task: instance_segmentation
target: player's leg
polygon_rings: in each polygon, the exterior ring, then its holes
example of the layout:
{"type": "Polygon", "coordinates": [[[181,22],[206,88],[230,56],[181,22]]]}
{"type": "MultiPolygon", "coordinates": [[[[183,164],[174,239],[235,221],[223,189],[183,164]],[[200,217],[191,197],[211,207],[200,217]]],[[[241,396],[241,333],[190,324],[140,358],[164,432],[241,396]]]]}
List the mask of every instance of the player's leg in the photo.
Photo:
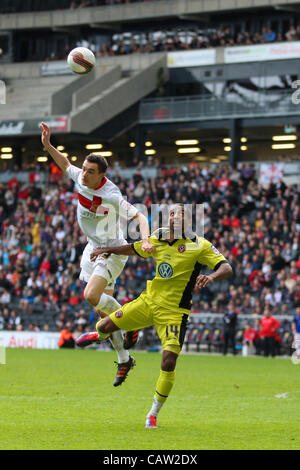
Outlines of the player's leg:
{"type": "MultiPolygon", "coordinates": [[[[120,256],[112,254],[108,256],[103,255],[97,258],[94,269],[93,274],[101,276],[107,280],[107,289],[112,289],[111,297],[115,302],[112,309],[108,308],[112,305],[109,303],[104,305],[103,309],[103,305],[107,300],[102,293],[99,305],[103,304],[101,310],[106,314],[110,314],[121,307],[121,305],[117,303],[115,299],[113,299],[113,291],[115,283],[117,279],[123,270],[127,261],[128,257],[126,256],[120,256]]],[[[133,331],[127,333],[124,339],[124,342],[122,346],[122,351],[132,348],[136,344],[138,337],[138,331],[133,331]]],[[[118,337],[123,340],[123,336],[121,332],[117,333],[118,337]]],[[[90,289],[90,294],[94,296],[93,292],[96,290],[90,289]]],[[[103,294],[107,294],[106,290],[103,294]]]]}
{"type": "MultiPolygon", "coordinates": [[[[134,330],[143,328],[152,324],[152,320],[148,312],[147,306],[141,297],[139,298],[127,304],[126,304],[115,312],[99,321],[96,326],[100,341],[101,340],[106,340],[109,334],[113,335],[121,330],[133,331],[134,330]]],[[[113,385],[118,386],[122,384],[126,378],[129,371],[135,364],[135,360],[129,355],[129,360],[125,363],[118,363],[117,374],[113,385]]]]}
{"type": "MultiPolygon", "coordinates": [[[[93,274],[90,279],[85,289],[84,294],[86,300],[96,309],[101,318],[103,318],[122,307],[113,296],[113,290],[107,288],[108,280],[97,274],[93,274]]],[[[118,364],[126,363],[131,360],[128,350],[124,349],[122,330],[117,330],[112,332],[111,331],[110,340],[117,354],[118,358],[118,364]]],[[[93,339],[97,341],[100,339],[93,332],[93,339]]],[[[84,341],[85,347],[86,345],[87,336],[81,339],[84,341]]],[[[81,345],[79,341],[77,345],[81,345]]]]}
{"type": "MultiPolygon", "coordinates": [[[[98,314],[102,317],[107,315],[103,310],[107,310],[108,308],[116,310],[119,306],[119,303],[110,295],[112,291],[106,289],[107,284],[107,280],[100,276],[90,275],[89,279],[87,279],[87,271],[84,280],[88,281],[84,292],[84,296],[87,301],[95,308],[98,314]],[[100,298],[104,299],[100,302],[100,298]]],[[[94,342],[98,342],[98,337],[96,332],[92,332],[90,333],[86,333],[80,336],[76,341],[78,346],[84,347],[94,342]]],[[[83,279],[82,272],[80,278],[83,279]]]]}
{"type": "Polygon", "coordinates": [[[156,422],[158,414],[166,401],[173,387],[175,380],[175,371],[176,363],[180,349],[178,347],[178,355],[174,352],[167,350],[163,351],[160,374],[156,384],[155,395],[154,393],[153,403],[151,408],[147,415],[145,427],[148,428],[157,428],[157,422],[156,422]]]}
{"type": "MultiPolygon", "coordinates": [[[[108,257],[104,256],[100,256],[94,264],[90,260],[90,255],[93,248],[89,244],[84,251],[81,267],[83,273],[93,271],[88,280],[87,286],[84,291],[84,297],[97,311],[101,317],[108,315],[122,307],[113,296],[113,289],[116,281],[123,269],[128,257],[112,255],[108,257]]],[[[110,340],[118,356],[118,364],[127,363],[130,359],[129,352],[124,348],[122,331],[116,331],[111,335],[110,340]]],[[[83,341],[82,346],[86,346],[89,338],[98,341],[94,333],[90,334],[80,339],[83,341]]]]}
{"type": "Polygon", "coordinates": [[[130,356],[128,351],[123,349],[123,338],[121,330],[112,322],[109,316],[105,316],[100,319],[96,325],[96,332],[91,332],[85,333],[76,339],[76,344],[81,347],[85,347],[93,343],[98,343],[102,341],[110,340],[118,356],[118,362],[115,361],[117,365],[117,373],[113,385],[118,386],[122,384],[126,378],[129,371],[131,369],[135,366],[136,362],[134,358],[130,356]]]}
{"type": "MultiPolygon", "coordinates": [[[[109,339],[118,355],[118,364],[120,364],[127,363],[130,359],[130,355],[126,348],[124,346],[124,339],[123,334],[121,330],[115,329],[117,330],[112,331],[110,336],[109,339]]],[[[106,289],[103,293],[113,298],[113,290],[109,289],[106,289]]],[[[107,313],[98,310],[99,315],[102,319],[108,316],[107,313]]],[[[121,308],[121,305],[117,302],[116,302],[118,305],[117,309],[121,308]]],[[[115,308],[114,311],[116,310],[115,308]]]]}
{"type": "Polygon", "coordinates": [[[106,289],[108,282],[106,278],[102,276],[97,274],[93,274],[90,278],[85,288],[84,292],[84,296],[85,300],[91,304],[96,310],[108,315],[116,310],[121,306],[113,296],[104,292],[111,289],[106,289]]]}
{"type": "Polygon", "coordinates": [[[96,262],[91,262],[90,257],[93,247],[92,245],[88,243],[83,252],[80,266],[81,268],[80,279],[86,282],[87,284],[84,291],[84,298],[94,307],[104,313],[109,314],[119,308],[119,303],[111,296],[106,294],[104,290],[108,289],[113,290],[115,281],[120,274],[126,262],[127,258],[121,257],[121,261],[114,258],[114,264],[108,262],[109,258],[105,258],[104,256],[98,258],[96,262]]]}
{"type": "Polygon", "coordinates": [[[157,331],[163,347],[163,351],[160,374],[157,383],[152,406],[147,415],[145,427],[148,428],[157,428],[157,417],[162,407],[165,403],[173,387],[175,380],[175,372],[176,362],[182,348],[186,331],[188,315],[184,314],[182,315],[178,315],[173,320],[171,316],[167,324],[155,324],[157,331]]]}

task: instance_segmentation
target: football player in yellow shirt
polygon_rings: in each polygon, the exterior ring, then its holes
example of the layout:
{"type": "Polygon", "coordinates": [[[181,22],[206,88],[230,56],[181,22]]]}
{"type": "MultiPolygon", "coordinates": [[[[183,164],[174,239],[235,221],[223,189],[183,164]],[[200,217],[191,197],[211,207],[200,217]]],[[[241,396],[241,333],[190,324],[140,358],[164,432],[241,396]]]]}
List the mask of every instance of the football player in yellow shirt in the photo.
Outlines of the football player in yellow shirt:
{"type": "MultiPolygon", "coordinates": [[[[156,275],[152,281],[147,281],[147,288],[138,298],[126,304],[118,310],[97,323],[93,341],[106,340],[112,332],[121,329],[129,332],[154,325],[161,341],[163,350],[160,374],[157,383],[152,407],[147,416],[145,427],[150,428],[157,428],[157,415],[168,397],[174,383],[176,362],[182,347],[191,306],[192,294],[195,287],[201,289],[213,282],[224,279],[232,274],[232,268],[224,256],[207,240],[194,234],[189,234],[189,238],[183,235],[176,239],[176,232],[187,233],[185,229],[185,210],[183,205],[175,204],[169,214],[169,227],[156,230],[148,240],[156,247],[151,254],[141,250],[142,242],[136,242],[130,245],[108,248],[96,248],[91,255],[92,262],[100,255],[104,253],[110,254],[131,255],[137,254],[144,258],[152,256],[156,261],[156,275]],[[214,271],[208,275],[199,274],[203,264],[207,266],[214,271]]],[[[119,373],[126,376],[129,371],[120,369],[119,373]]],[[[78,344],[82,343],[79,336],[78,344]]]]}

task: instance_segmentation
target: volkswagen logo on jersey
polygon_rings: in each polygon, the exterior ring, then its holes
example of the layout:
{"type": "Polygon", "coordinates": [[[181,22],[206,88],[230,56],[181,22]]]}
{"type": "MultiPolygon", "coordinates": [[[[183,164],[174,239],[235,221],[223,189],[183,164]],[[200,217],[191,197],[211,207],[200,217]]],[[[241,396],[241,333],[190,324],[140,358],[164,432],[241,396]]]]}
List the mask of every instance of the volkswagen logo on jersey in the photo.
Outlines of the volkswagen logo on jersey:
{"type": "Polygon", "coordinates": [[[186,251],[186,246],[184,245],[179,245],[178,248],[178,252],[183,253],[186,251]]]}
{"type": "Polygon", "coordinates": [[[168,278],[172,277],[173,273],[173,269],[171,265],[167,263],[161,263],[158,268],[158,272],[161,277],[164,278],[168,278]]]}

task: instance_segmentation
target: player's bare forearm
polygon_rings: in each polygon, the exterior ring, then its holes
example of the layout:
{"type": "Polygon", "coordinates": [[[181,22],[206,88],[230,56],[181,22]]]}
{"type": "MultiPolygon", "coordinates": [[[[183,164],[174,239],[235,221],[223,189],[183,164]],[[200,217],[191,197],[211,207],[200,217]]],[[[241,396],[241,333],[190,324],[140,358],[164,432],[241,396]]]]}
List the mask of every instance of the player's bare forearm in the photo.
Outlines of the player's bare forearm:
{"type": "Polygon", "coordinates": [[[45,150],[49,153],[61,170],[64,171],[70,166],[70,163],[67,158],[52,145],[50,141],[51,133],[50,128],[43,121],[40,126],[41,132],[42,130],[41,140],[45,150]]]}
{"type": "Polygon", "coordinates": [[[148,240],[150,233],[149,224],[147,219],[142,213],[138,212],[135,218],[138,220],[140,231],[141,238],[144,242],[144,240],[148,240]]]}
{"type": "Polygon", "coordinates": [[[94,262],[97,258],[99,255],[110,254],[124,255],[128,256],[136,254],[135,253],[131,245],[129,243],[128,245],[124,245],[115,247],[98,248],[94,249],[90,256],[91,261],[94,262]]]}
{"type": "Polygon", "coordinates": [[[46,147],[45,148],[51,156],[62,171],[66,171],[66,170],[70,165],[70,163],[66,157],[53,146],[50,144],[46,147]]]}
{"type": "Polygon", "coordinates": [[[232,268],[230,264],[226,262],[227,263],[222,263],[216,271],[210,274],[210,276],[213,280],[213,282],[223,280],[227,278],[233,274],[233,272],[232,268]]]}
{"type": "Polygon", "coordinates": [[[196,287],[197,289],[201,289],[205,287],[209,284],[216,281],[220,281],[223,280],[232,275],[233,271],[232,272],[232,268],[229,263],[225,262],[227,263],[222,263],[216,271],[208,275],[199,275],[197,278],[196,283],[196,287]]]}
{"type": "Polygon", "coordinates": [[[142,242],[142,250],[151,254],[154,250],[155,247],[151,243],[149,240],[150,231],[149,224],[147,219],[143,214],[139,212],[134,218],[138,220],[140,231],[142,242]]]}

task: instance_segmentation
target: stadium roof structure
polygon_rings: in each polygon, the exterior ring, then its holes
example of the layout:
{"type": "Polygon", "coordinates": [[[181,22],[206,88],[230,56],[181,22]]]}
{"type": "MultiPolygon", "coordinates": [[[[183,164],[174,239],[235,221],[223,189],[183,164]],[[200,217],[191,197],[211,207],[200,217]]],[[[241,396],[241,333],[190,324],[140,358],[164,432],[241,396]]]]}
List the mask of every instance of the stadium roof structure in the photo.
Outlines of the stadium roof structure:
{"type": "Polygon", "coordinates": [[[189,20],[195,19],[200,20],[209,21],[211,15],[223,13],[231,13],[232,11],[251,12],[263,9],[273,9],[285,11],[300,12],[300,2],[296,0],[289,0],[288,3],[278,0],[162,0],[158,1],[140,2],[117,5],[111,5],[85,8],[47,11],[29,12],[24,13],[20,12],[0,15],[0,31],[41,28],[61,28],[76,27],[86,25],[91,25],[95,27],[115,25],[119,23],[142,22],[148,20],[156,20],[160,21],[171,17],[189,20]]]}

